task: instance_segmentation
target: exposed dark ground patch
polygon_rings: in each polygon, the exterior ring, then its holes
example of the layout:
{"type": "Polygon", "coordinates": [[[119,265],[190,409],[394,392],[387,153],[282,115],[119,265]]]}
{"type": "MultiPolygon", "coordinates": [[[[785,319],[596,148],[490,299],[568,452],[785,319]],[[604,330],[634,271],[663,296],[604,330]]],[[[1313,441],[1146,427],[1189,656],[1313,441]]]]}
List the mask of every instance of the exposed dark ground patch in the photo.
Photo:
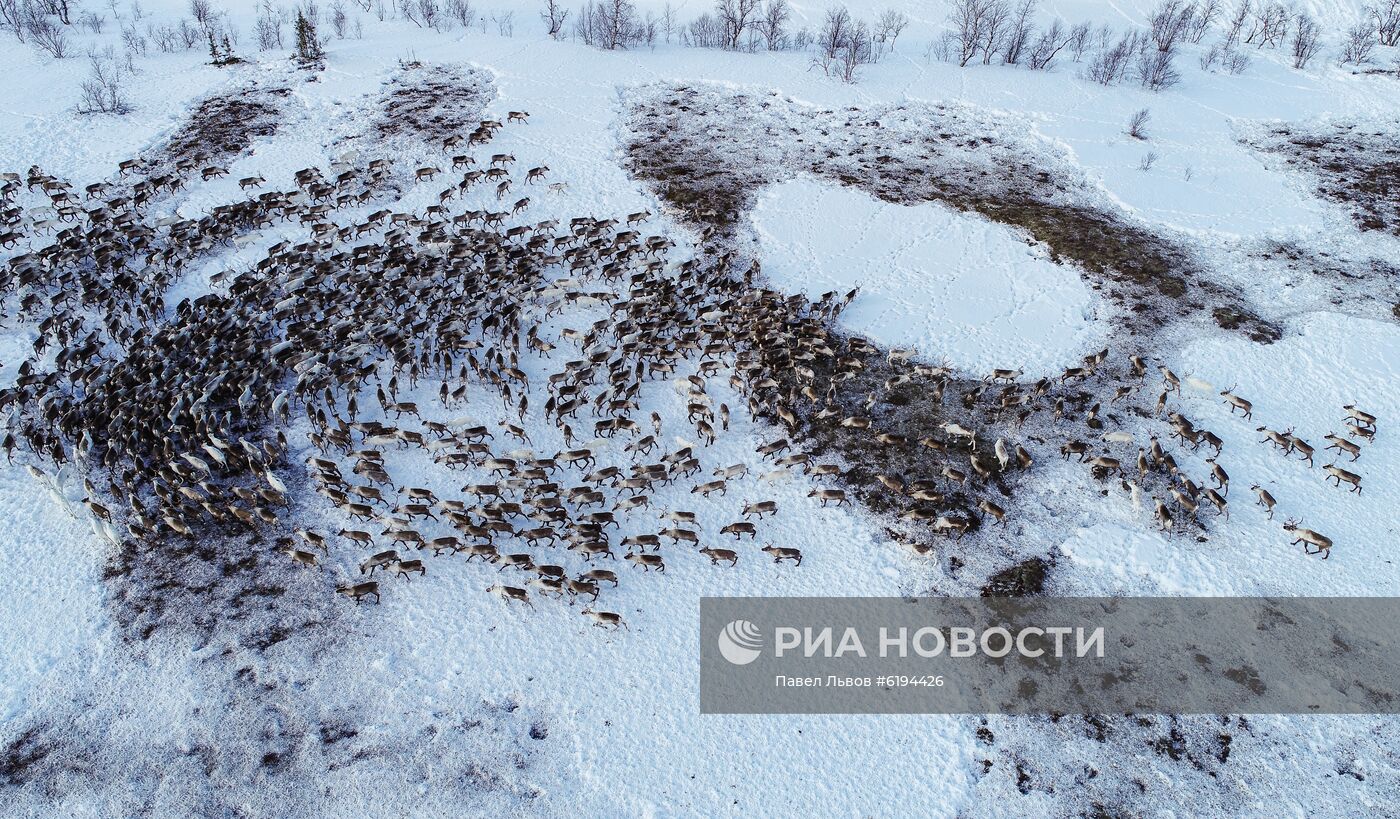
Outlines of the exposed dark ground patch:
{"type": "Polygon", "coordinates": [[[1046,246],[1056,261],[1075,265],[1093,288],[1102,290],[1124,309],[1117,322],[1128,332],[1114,345],[1120,350],[1134,345],[1133,339],[1184,318],[1204,318],[1264,344],[1279,339],[1281,329],[1258,316],[1239,294],[1206,278],[1191,254],[1173,240],[1097,207],[1058,157],[1030,154],[1022,141],[1000,135],[1009,123],[978,119],[983,116],[955,106],[878,106],[869,110],[817,111],[778,97],[677,85],[635,100],[628,114],[632,138],[626,149],[631,173],[654,186],[659,195],[694,220],[729,230],[750,210],[755,193],[787,172],[804,171],[897,203],[940,202],[1025,231],[1032,240],[1046,246]],[[803,132],[815,132],[822,138],[808,142],[803,132]]]}
{"type": "Polygon", "coordinates": [[[142,156],[144,173],[149,177],[158,177],[164,174],[186,175],[210,166],[224,164],[248,151],[255,141],[271,137],[276,133],[281,115],[282,100],[291,93],[288,88],[251,85],[204,99],[196,105],[185,122],[163,143],[142,156]]]}
{"type": "Polygon", "coordinates": [[[405,65],[404,70],[388,82],[379,102],[382,112],[372,128],[379,137],[405,136],[440,144],[443,139],[456,135],[464,137],[478,126],[484,109],[495,97],[494,83],[489,73],[476,69],[412,63],[405,65]]]}
{"type": "Polygon", "coordinates": [[[1327,306],[1343,309],[1350,313],[1381,319],[1400,320],[1400,265],[1377,257],[1363,258],[1341,258],[1323,251],[1309,248],[1297,242],[1272,240],[1264,243],[1249,254],[1254,258],[1281,265],[1290,273],[1306,281],[1320,283],[1326,288],[1324,298],[1327,306]]]}
{"type": "Polygon", "coordinates": [[[1281,156],[1287,166],[1311,175],[1315,180],[1318,195],[1348,208],[1360,229],[1381,231],[1400,236],[1400,139],[1397,135],[1397,123],[1384,128],[1346,123],[1340,123],[1324,128],[1295,124],[1275,125],[1259,136],[1245,141],[1257,149],[1281,156]]]}

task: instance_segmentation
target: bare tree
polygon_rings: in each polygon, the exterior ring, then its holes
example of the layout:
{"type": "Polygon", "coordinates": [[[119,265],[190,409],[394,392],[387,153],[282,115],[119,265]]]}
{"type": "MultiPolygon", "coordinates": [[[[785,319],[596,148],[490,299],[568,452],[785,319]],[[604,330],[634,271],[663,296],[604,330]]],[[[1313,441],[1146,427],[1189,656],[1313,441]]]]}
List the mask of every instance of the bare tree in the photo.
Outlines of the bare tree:
{"type": "Polygon", "coordinates": [[[202,38],[201,33],[201,29],[192,24],[185,18],[180,19],[176,32],[180,44],[186,50],[190,50],[196,47],[200,42],[202,38]]]}
{"type": "Polygon", "coordinates": [[[1381,45],[1389,47],[1400,45],[1400,0],[1382,0],[1378,3],[1365,9],[1370,17],[1381,45]]]}
{"type": "Polygon", "coordinates": [[[1253,14],[1253,8],[1251,0],[1242,0],[1229,21],[1226,36],[1224,40],[1224,48],[1228,50],[1234,47],[1239,41],[1243,27],[1253,14]]]}
{"type": "Polygon", "coordinates": [[[1150,114],[1148,108],[1144,108],[1139,110],[1130,118],[1127,133],[1132,137],[1139,140],[1147,140],[1146,126],[1150,119],[1150,114]]]}
{"type": "Polygon", "coordinates": [[[1352,26],[1348,31],[1343,41],[1339,59],[1341,63],[1346,64],[1361,65],[1369,61],[1377,41],[1377,35],[1371,20],[1366,20],[1352,26]]]}
{"type": "Polygon", "coordinates": [[[27,34],[27,20],[28,8],[27,4],[23,4],[18,0],[0,0],[0,28],[7,29],[22,43],[26,42],[27,34]]]}
{"type": "Polygon", "coordinates": [[[734,51],[740,47],[743,36],[756,21],[760,6],[759,0],[715,0],[715,15],[722,27],[723,48],[734,51]]]}
{"type": "Polygon", "coordinates": [[[189,0],[189,7],[190,15],[201,28],[207,30],[210,26],[215,16],[214,12],[209,0],[189,0]]]}
{"type": "Polygon", "coordinates": [[[1221,12],[1220,0],[1206,0],[1196,6],[1188,27],[1187,38],[1193,43],[1200,43],[1206,33],[1218,18],[1221,12]]]}
{"type": "Polygon", "coordinates": [[[1083,57],[1089,50],[1091,46],[1091,24],[1086,21],[1073,26],[1068,36],[1068,46],[1076,63],[1082,61],[1083,57]]]}
{"type": "Polygon", "coordinates": [[[843,82],[852,83],[856,81],[856,72],[859,66],[875,60],[874,44],[869,27],[864,21],[857,21],[850,31],[850,35],[839,56],[837,63],[838,75],[843,82]]]}
{"type": "Polygon", "coordinates": [[[790,9],[786,0],[769,0],[764,8],[761,16],[756,22],[756,27],[769,51],[783,49],[786,45],[787,36],[785,28],[790,17],[790,9]]]}
{"type": "Polygon", "coordinates": [[[1174,64],[1175,50],[1165,51],[1144,47],[1139,49],[1135,68],[1138,81],[1143,87],[1155,92],[1174,85],[1180,81],[1180,74],[1176,70],[1174,64]]]}
{"type": "Polygon", "coordinates": [[[1149,151],[1140,161],[1138,168],[1141,171],[1145,172],[1151,169],[1159,157],[1155,152],[1149,151]]]}
{"type": "Polygon", "coordinates": [[[1289,10],[1279,2],[1257,5],[1244,41],[1249,44],[1254,44],[1258,47],[1275,47],[1283,42],[1287,33],[1290,14],[1289,10]]]}
{"type": "Polygon", "coordinates": [[[955,56],[958,66],[965,67],[978,53],[986,36],[987,20],[998,0],[954,0],[948,19],[953,28],[950,39],[956,53],[949,56],[955,56]]]}
{"type": "Polygon", "coordinates": [[[69,45],[63,27],[48,15],[40,13],[30,13],[24,27],[30,41],[36,48],[56,59],[63,59],[69,55],[69,45]]]}
{"type": "MultiPolygon", "coordinates": [[[[448,0],[447,7],[447,14],[465,29],[470,29],[476,18],[476,12],[469,0],[448,0]]],[[[566,17],[567,12],[563,12],[566,17]]]]}
{"type": "Polygon", "coordinates": [[[1033,26],[1033,17],[1038,0],[1021,0],[1013,13],[1009,30],[1006,36],[1002,54],[1004,64],[1016,65],[1021,58],[1029,42],[1033,26]]]}
{"type": "Polygon", "coordinates": [[[87,28],[90,33],[99,34],[103,31],[106,22],[105,17],[100,14],[90,11],[86,11],[80,19],[80,23],[87,28]]]}
{"type": "Polygon", "coordinates": [[[562,31],[569,14],[568,10],[562,9],[557,0],[546,0],[544,10],[539,14],[547,27],[547,33],[552,39],[559,40],[562,35],[562,31]]]}
{"type": "Polygon", "coordinates": [[[1006,0],[991,0],[987,15],[984,19],[983,35],[980,47],[983,65],[990,65],[996,56],[1003,48],[1011,26],[1012,11],[1006,0]]]}
{"type": "Polygon", "coordinates": [[[339,39],[344,39],[349,31],[349,18],[346,9],[342,0],[333,0],[331,7],[331,23],[335,36],[339,39]]]}
{"type": "Polygon", "coordinates": [[[1229,73],[1233,75],[1238,75],[1243,73],[1247,69],[1250,64],[1250,58],[1246,53],[1237,49],[1226,48],[1221,52],[1220,59],[1223,68],[1229,73]]]}
{"type": "Polygon", "coordinates": [[[634,41],[638,33],[638,24],[635,7],[630,0],[595,0],[584,7],[576,21],[575,28],[577,36],[587,44],[607,50],[615,50],[625,48],[634,41]]]}
{"type": "Polygon", "coordinates": [[[123,115],[130,112],[131,108],[124,92],[122,70],[109,49],[102,55],[90,51],[90,77],[81,83],[81,99],[78,106],[79,113],[86,114],[100,113],[104,114],[123,115]]]}
{"type": "Polygon", "coordinates": [[[264,51],[283,48],[282,26],[284,22],[282,12],[276,8],[267,0],[262,6],[254,23],[254,33],[259,50],[264,51]]]}
{"type": "Polygon", "coordinates": [[[892,51],[898,37],[907,26],[909,22],[908,16],[895,9],[888,9],[881,13],[876,22],[874,39],[883,45],[887,45],[892,51]]]}
{"type": "Polygon", "coordinates": [[[819,58],[825,63],[833,62],[850,38],[853,23],[849,10],[842,5],[827,10],[824,21],[823,27],[817,36],[817,46],[819,50],[819,58]]]}
{"type": "Polygon", "coordinates": [[[1121,81],[1126,76],[1132,56],[1140,50],[1138,34],[1131,31],[1126,33],[1112,46],[1100,49],[1090,61],[1086,68],[1086,78],[1103,85],[1112,85],[1121,81]]]}
{"type": "Polygon", "coordinates": [[[1305,69],[1307,65],[1316,54],[1320,47],[1319,26],[1305,13],[1299,12],[1294,23],[1291,45],[1291,51],[1294,69],[1305,69]]]}
{"type": "Polygon", "coordinates": [[[660,24],[665,36],[666,42],[670,43],[674,31],[676,27],[675,12],[670,2],[665,2],[660,20],[660,24]]]}
{"type": "Polygon", "coordinates": [[[129,54],[143,56],[147,54],[149,46],[149,41],[133,26],[123,27],[121,32],[122,40],[124,46],[129,54]]]}
{"type": "Polygon", "coordinates": [[[419,18],[424,26],[437,30],[444,25],[444,16],[437,0],[415,0],[419,18]]]}
{"type": "Polygon", "coordinates": [[[1180,0],[1162,0],[1152,13],[1149,20],[1149,36],[1159,51],[1171,51],[1184,36],[1190,25],[1195,13],[1194,6],[1180,0]]]}
{"type": "Polygon", "coordinates": [[[1042,32],[1031,47],[1027,59],[1028,67],[1032,70],[1050,70],[1059,52],[1071,42],[1074,33],[1066,34],[1060,21],[1055,18],[1047,30],[1042,32]]]}
{"type": "Polygon", "coordinates": [[[57,18],[62,25],[67,26],[72,24],[72,12],[77,4],[72,0],[36,0],[37,10],[41,13],[51,15],[57,18]]]}
{"type": "Polygon", "coordinates": [[[699,17],[695,18],[682,30],[681,37],[683,43],[691,47],[704,48],[720,48],[723,38],[721,27],[712,14],[702,13],[699,17]]]}

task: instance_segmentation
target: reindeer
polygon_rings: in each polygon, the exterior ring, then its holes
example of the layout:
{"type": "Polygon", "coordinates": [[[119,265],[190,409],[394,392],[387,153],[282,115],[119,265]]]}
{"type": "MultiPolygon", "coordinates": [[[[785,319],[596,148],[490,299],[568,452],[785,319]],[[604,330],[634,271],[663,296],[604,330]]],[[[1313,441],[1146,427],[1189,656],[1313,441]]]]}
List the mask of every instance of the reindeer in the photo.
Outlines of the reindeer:
{"type": "Polygon", "coordinates": [[[556,577],[537,577],[527,582],[527,587],[531,587],[537,589],[541,595],[546,597],[552,592],[556,599],[561,599],[566,592],[565,583],[563,579],[556,577]]]}
{"type": "Polygon", "coordinates": [[[1328,477],[1336,482],[1334,485],[1339,487],[1342,482],[1348,483],[1350,487],[1349,491],[1360,494],[1362,490],[1361,482],[1362,476],[1336,466],[1335,464],[1329,464],[1324,466],[1324,471],[1328,473],[1328,477]]]}
{"type": "Polygon", "coordinates": [[[372,555],[360,563],[359,570],[362,575],[368,574],[372,576],[375,569],[380,568],[387,568],[393,563],[399,560],[399,553],[395,550],[387,550],[372,555]]]}
{"type": "Polygon", "coordinates": [[[1159,499],[1155,499],[1155,515],[1157,519],[1159,530],[1170,532],[1175,524],[1167,506],[1159,499]]]}
{"type": "Polygon", "coordinates": [[[1248,420],[1252,419],[1252,403],[1249,401],[1234,394],[1233,391],[1236,387],[1232,387],[1219,393],[1224,397],[1224,402],[1231,407],[1231,414],[1233,415],[1236,409],[1242,410],[1244,419],[1248,420]]]}
{"type": "Polygon", "coordinates": [[[1222,489],[1226,495],[1228,495],[1229,477],[1227,473],[1216,462],[1214,458],[1208,458],[1204,461],[1211,465],[1212,473],[1212,479],[1215,481],[1217,489],[1222,489]]]}
{"type": "Polygon", "coordinates": [[[675,510],[670,510],[660,514],[660,518],[680,524],[692,525],[696,525],[698,520],[696,513],[687,511],[675,510]]]}
{"type": "Polygon", "coordinates": [[[566,577],[561,579],[562,589],[571,595],[570,606],[575,598],[585,594],[590,595],[591,602],[596,602],[599,595],[599,589],[597,581],[583,580],[573,580],[566,577]]]}
{"type": "Polygon", "coordinates": [[[1347,411],[1346,419],[1352,420],[1361,426],[1370,429],[1373,433],[1377,427],[1377,418],[1375,415],[1359,410],[1353,404],[1343,405],[1343,409],[1347,411]]]}
{"type": "Polygon", "coordinates": [[[1181,394],[1181,383],[1178,377],[1169,369],[1163,365],[1158,365],[1158,368],[1163,378],[1162,383],[1166,392],[1175,392],[1179,397],[1181,394]]]}
{"type": "Polygon", "coordinates": [[[1268,512],[1268,517],[1271,521],[1273,517],[1276,501],[1270,493],[1257,484],[1253,484],[1250,489],[1255,492],[1257,496],[1257,505],[1265,508],[1268,512]]]}
{"type": "Polygon", "coordinates": [[[762,501],[744,505],[742,513],[745,517],[754,515],[761,519],[766,514],[776,514],[778,510],[777,501],[762,501]]]}
{"type": "Polygon", "coordinates": [[[849,506],[850,502],[844,490],[836,489],[814,489],[808,493],[808,497],[815,497],[821,500],[822,506],[825,507],[829,501],[834,501],[838,506],[845,505],[849,506]]]}
{"type": "Polygon", "coordinates": [[[665,573],[665,566],[662,557],[658,554],[635,553],[629,552],[624,556],[624,560],[634,563],[634,567],[641,567],[646,571],[651,571],[654,567],[660,573],[665,573]]]}
{"type": "Polygon", "coordinates": [[[614,571],[602,569],[594,569],[580,575],[580,580],[586,580],[594,582],[610,582],[615,588],[618,584],[618,577],[614,571]]]}
{"type": "Polygon", "coordinates": [[[1228,508],[1228,504],[1224,496],[1219,493],[1214,489],[1207,488],[1204,492],[1205,497],[1216,507],[1217,511],[1221,514],[1228,520],[1229,516],[1228,508]]]}
{"type": "Polygon", "coordinates": [[[692,494],[697,492],[701,493],[703,497],[709,497],[713,492],[718,492],[722,495],[726,494],[726,482],[722,480],[717,480],[693,486],[690,490],[692,494]]]}
{"type": "Polygon", "coordinates": [[[603,612],[595,611],[590,608],[584,608],[580,613],[589,617],[593,620],[595,627],[610,627],[614,630],[620,628],[628,628],[621,615],[613,612],[603,612]]]}
{"type": "Polygon", "coordinates": [[[1076,455],[1081,463],[1085,461],[1089,452],[1089,447],[1087,443],[1080,441],[1069,441],[1062,445],[1060,450],[1063,457],[1066,462],[1071,454],[1076,455]]]}
{"type": "Polygon", "coordinates": [[[1334,449],[1338,450],[1339,456],[1343,451],[1352,455],[1351,462],[1358,460],[1361,453],[1361,448],[1354,443],[1338,436],[1334,433],[1330,432],[1325,436],[1325,440],[1332,442],[1325,449],[1329,450],[1334,449]]]}
{"type": "Polygon", "coordinates": [[[528,592],[522,588],[496,584],[487,588],[486,591],[499,597],[508,603],[513,601],[522,603],[530,609],[535,608],[529,598],[528,592]]]}
{"type": "Polygon", "coordinates": [[[476,557],[480,557],[484,562],[494,563],[501,558],[496,547],[490,544],[475,544],[468,546],[462,550],[467,553],[467,561],[469,562],[476,557]]]}
{"type": "Polygon", "coordinates": [[[969,443],[972,450],[976,451],[976,437],[974,432],[958,424],[949,422],[945,422],[939,426],[947,437],[952,438],[960,438],[964,439],[969,443]]]}
{"type": "Polygon", "coordinates": [[[620,544],[623,548],[636,547],[642,552],[649,547],[655,551],[659,551],[661,546],[660,535],[654,534],[647,534],[643,535],[638,535],[628,536],[623,539],[620,544]]]}
{"type": "Polygon", "coordinates": [[[289,547],[277,549],[280,553],[287,555],[299,568],[315,568],[318,564],[316,555],[312,552],[308,552],[289,547]]]}
{"type": "Polygon", "coordinates": [[[303,529],[296,529],[295,533],[310,545],[321,550],[327,557],[329,554],[328,542],[324,536],[316,532],[303,529]]]}
{"type": "Polygon", "coordinates": [[[729,534],[734,536],[736,540],[741,539],[742,534],[748,534],[752,539],[756,537],[756,527],[753,523],[741,522],[736,522],[725,526],[720,531],[721,534],[729,534]]]}
{"type": "Polygon", "coordinates": [[[409,575],[415,572],[420,575],[426,575],[426,569],[422,561],[418,559],[411,560],[396,560],[388,566],[388,570],[392,572],[396,575],[405,579],[409,579],[409,575]]]}
{"type": "Polygon", "coordinates": [[[1314,448],[1303,440],[1290,432],[1286,436],[1293,450],[1299,452],[1310,468],[1314,466],[1313,460],[1314,448]]]}
{"type": "Polygon", "coordinates": [[[1301,520],[1289,518],[1283,525],[1284,530],[1296,536],[1291,545],[1297,545],[1303,542],[1305,554],[1322,554],[1325,561],[1330,555],[1330,549],[1333,544],[1331,539],[1313,530],[1300,528],[1301,520]],[[1309,551],[1308,545],[1316,547],[1314,551],[1309,551]]]}
{"type": "Polygon", "coordinates": [[[699,536],[697,532],[673,527],[662,530],[657,534],[670,538],[674,544],[684,541],[693,545],[699,545],[699,536]]]}
{"type": "Polygon", "coordinates": [[[1283,450],[1285,455],[1291,454],[1292,444],[1289,437],[1292,432],[1292,427],[1282,433],[1268,429],[1266,426],[1261,426],[1255,431],[1263,433],[1265,437],[1259,441],[1262,443],[1269,443],[1283,450]]]}
{"type": "Polygon", "coordinates": [[[712,565],[719,565],[720,561],[728,561],[731,567],[737,565],[738,554],[732,550],[719,548],[707,547],[703,547],[698,552],[711,560],[712,565]]]}
{"type": "Polygon", "coordinates": [[[365,598],[372,595],[375,599],[377,605],[380,601],[377,581],[368,581],[352,584],[339,585],[335,588],[336,592],[352,599],[358,604],[365,598]]]}
{"type": "Polygon", "coordinates": [[[784,547],[778,547],[771,544],[766,544],[760,551],[773,557],[773,562],[776,564],[784,560],[793,561],[795,565],[800,566],[802,561],[802,555],[799,549],[784,547]]]}
{"type": "Polygon", "coordinates": [[[532,571],[534,567],[532,556],[527,553],[515,553],[501,556],[497,562],[499,562],[498,571],[502,571],[506,568],[513,568],[525,571],[532,571]]]}

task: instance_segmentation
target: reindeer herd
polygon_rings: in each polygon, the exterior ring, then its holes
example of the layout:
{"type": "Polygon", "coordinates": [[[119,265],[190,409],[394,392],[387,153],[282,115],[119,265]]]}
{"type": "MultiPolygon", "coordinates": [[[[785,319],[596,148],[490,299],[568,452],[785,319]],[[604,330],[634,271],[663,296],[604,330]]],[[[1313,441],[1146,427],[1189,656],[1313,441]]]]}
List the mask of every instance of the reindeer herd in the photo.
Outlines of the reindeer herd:
{"type": "MultiPolygon", "coordinates": [[[[743,497],[734,518],[708,533],[695,512],[652,503],[658,492],[711,498],[801,473],[842,483],[809,491],[822,507],[851,505],[849,472],[802,449],[819,426],[858,438],[875,452],[916,451],[933,460],[928,474],[876,474],[872,481],[900,502],[898,519],[937,536],[958,537],[1012,515],[989,492],[1054,444],[1019,432],[1030,417],[1045,417],[1063,437],[1059,452],[1086,464],[1095,479],[1119,478],[1135,499],[1152,491],[1158,525],[1167,532],[1208,503],[1227,516],[1229,477],[1218,461],[1223,441],[1167,405],[1182,381],[1165,366],[1156,407],[1182,447],[1210,447],[1211,487],[1193,481],[1157,437],[1139,449],[1130,479],[1132,434],[1104,424],[1146,382],[1148,363],[1133,354],[1115,371],[1106,348],[1056,377],[1025,384],[1020,370],[996,370],[944,406],[944,389],[960,384],[951,368],[916,362],[912,351],[885,352],[835,329],[835,318],[859,293],[790,296],[756,285],[757,268],[728,251],[705,252],[675,263],[670,238],[640,232],[653,214],[528,221],[529,197],[503,210],[455,208],[476,186],[493,183],[496,202],[511,190],[514,155],[495,152],[483,167],[450,136],[440,147],[454,171],[470,168],[422,212],[396,212],[379,204],[443,173],[435,164],[404,170],[382,157],[361,164],[355,151],[295,173],[291,189],[263,191],[263,176],[241,178],[238,189],[260,191],[191,220],[152,213],[196,172],[207,181],[228,173],[221,166],[132,160],[82,194],[37,168],[3,177],[0,245],[31,247],[6,261],[0,285],[7,309],[36,328],[33,351],[0,397],[6,456],[28,452],[30,469],[61,498],[79,483],[96,532],[114,544],[150,550],[182,539],[246,537],[311,572],[347,552],[365,555],[334,590],[357,602],[380,599],[380,576],[434,578],[430,562],[458,557],[492,578],[486,592],[531,609],[536,598],[575,603],[597,627],[626,628],[621,615],[593,608],[626,577],[665,576],[680,548],[715,567],[733,567],[747,556],[800,567],[801,550],[759,542],[778,501],[743,497]],[[201,258],[290,226],[304,236],[271,243],[254,265],[215,274],[211,292],[167,306],[165,291],[201,258]],[[732,395],[785,430],[745,463],[710,464],[709,448],[730,429],[732,395]],[[908,391],[943,420],[914,432],[881,428],[881,406],[908,391]],[[641,411],[643,388],[668,381],[686,410],[684,423],[641,411]],[[414,484],[395,464],[415,458],[464,481],[453,493],[414,484]],[[892,373],[882,387],[853,402],[839,391],[879,366],[892,373]],[[1101,401],[1083,387],[1091,383],[1115,393],[1101,401]],[[463,409],[505,417],[483,424],[463,409]]],[[[1328,435],[1329,447],[1356,461],[1377,430],[1374,416],[1347,406],[1348,437],[1328,435]]],[[[1291,432],[1260,429],[1266,442],[1312,465],[1314,449],[1291,432]]],[[[1284,528],[1326,558],[1332,541],[1290,519],[1284,528]]],[[[488,145],[505,124],[485,119],[466,139],[469,148],[488,145]]],[[[1362,477],[1333,463],[1323,467],[1329,478],[1359,494],[1362,477]]],[[[1227,389],[1224,402],[1251,419],[1252,404],[1227,389]]],[[[526,171],[522,185],[543,183],[551,171],[541,164],[526,171]]],[[[1254,486],[1270,517],[1276,501],[1254,486]]]]}

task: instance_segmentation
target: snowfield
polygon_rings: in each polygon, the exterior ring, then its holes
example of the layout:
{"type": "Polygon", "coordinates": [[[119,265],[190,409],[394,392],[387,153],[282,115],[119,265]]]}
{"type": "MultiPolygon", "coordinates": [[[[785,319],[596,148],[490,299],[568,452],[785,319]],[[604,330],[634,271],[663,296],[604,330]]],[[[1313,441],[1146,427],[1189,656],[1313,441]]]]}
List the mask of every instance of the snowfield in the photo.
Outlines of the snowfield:
{"type": "Polygon", "coordinates": [[[905,206],[883,203],[858,190],[827,185],[806,179],[776,185],[765,191],[753,217],[766,272],[776,286],[817,299],[826,291],[860,288],[860,298],[841,316],[844,326],[887,347],[916,349],[923,358],[946,361],[969,372],[984,372],[1014,364],[1032,378],[1054,374],[1102,345],[1108,324],[1095,315],[1102,306],[1075,270],[1056,264],[1009,228],[935,204],[905,206]]]}
{"type": "MultiPolygon", "coordinates": [[[[597,604],[624,617],[627,629],[596,629],[575,604],[531,591],[533,609],[500,600],[486,587],[530,577],[477,560],[423,552],[425,577],[381,577],[381,603],[357,605],[333,593],[335,584],[355,580],[368,549],[337,539],[315,569],[295,569],[264,540],[228,539],[275,568],[235,595],[201,575],[163,586],[122,568],[153,549],[114,547],[81,501],[109,480],[42,460],[21,445],[0,472],[0,787],[0,816],[776,816],[1389,815],[1400,796],[1400,746],[1393,717],[742,717],[699,714],[698,600],[716,595],[978,595],[1001,571],[1039,561],[1046,595],[1400,595],[1400,438],[1400,331],[1384,263],[1400,259],[1398,236],[1359,228],[1346,208],[1317,194],[1316,180],[1257,151],[1246,138],[1267,123],[1398,125],[1400,83],[1392,73],[1354,73],[1327,55],[1297,72],[1283,50],[1260,50],[1242,75],[1201,71],[1195,45],[1177,61],[1183,82],[1161,92],[1090,83],[1067,57],[1050,72],[929,60],[924,49],[944,29],[947,3],[894,1],[912,20],[895,50],[849,85],[827,77],[802,52],[739,54],[667,44],[610,52],[545,38],[532,5],[482,1],[482,14],[514,10],[514,37],[475,28],[436,32],[362,11],[363,38],[330,39],[323,71],[306,71],[252,43],[255,3],[229,0],[243,65],[216,69],[200,49],[139,57],[127,84],[134,110],[123,118],[75,114],[84,59],[52,60],[0,33],[0,172],[39,168],[82,188],[116,176],[118,161],[159,152],[202,100],[248,89],[276,90],[276,131],[226,159],[227,174],[158,196],[147,216],[193,219],[247,197],[238,180],[262,175],[261,192],[295,189],[295,172],[347,156],[392,158],[397,175],[371,199],[334,210],[337,227],[356,225],[380,209],[422,215],[462,171],[417,185],[413,168],[451,164],[439,142],[375,131],[388,89],[436,65],[481,84],[487,118],[528,110],[529,124],[508,123],[476,157],[513,153],[514,188],[499,198],[487,184],[443,205],[451,215],[531,201],[508,225],[651,213],[632,229],[671,240],[663,274],[685,284],[681,263],[708,254],[711,240],[658,184],[634,174],[629,117],[681,84],[744,101],[686,115],[754,129],[745,150],[769,159],[791,151],[747,115],[782,95],[775,115],[809,146],[857,142],[840,117],[942,104],[1041,161],[1086,201],[1185,246],[1201,269],[1283,333],[1265,345],[1203,317],[1173,317],[1156,336],[1128,337],[1100,280],[1011,225],[934,201],[902,205],[812,174],[790,173],[755,191],[727,237],[739,272],[758,262],[756,286],[813,298],[860,288],[835,325],[880,347],[914,349],[917,363],[950,365],[966,389],[997,368],[1019,368],[1024,388],[1108,346],[1120,372],[1130,350],[1148,357],[1147,379],[1122,406],[1091,395],[1060,428],[1041,416],[989,433],[1032,448],[1035,466],[1009,479],[1007,523],[947,541],[864,501],[827,506],[809,493],[842,485],[841,477],[778,469],[757,448],[792,433],[732,384],[733,359],[704,379],[709,400],[733,414],[708,447],[687,417],[699,354],[677,357],[675,373],[645,379],[630,414],[648,434],[659,417],[658,452],[634,456],[627,436],[596,438],[591,406],[573,422],[573,443],[545,413],[546,381],[583,352],[566,333],[617,322],[604,302],[532,300],[525,314],[553,350],[520,349],[531,407],[519,417],[485,379],[472,377],[463,403],[442,407],[437,372],[397,391],[429,420],[491,427],[496,455],[518,447],[541,457],[584,445],[621,470],[691,445],[699,473],[650,490],[650,506],[620,514],[613,538],[657,532],[663,510],[694,510],[704,544],[736,550],[737,566],[717,565],[684,543],[664,545],[665,574],[611,561],[509,539],[500,544],[578,573],[604,565],[621,576],[597,604]],[[1202,503],[1199,524],[1158,531],[1150,485],[1142,498],[1057,450],[1075,436],[1132,464],[1155,435],[1197,483],[1208,487],[1210,449],[1177,446],[1164,416],[1149,412],[1162,387],[1159,363],[1187,381],[1169,406],[1224,439],[1218,462],[1232,475],[1228,519],[1202,503]],[[1358,495],[1324,481],[1325,434],[1341,433],[1345,403],[1376,413],[1380,432],[1354,465],[1366,488],[1358,495]],[[1334,538],[1329,559],[1305,555],[1280,525],[1291,517],[1334,538]],[[778,503],[752,541],[719,534],[757,499],[778,503]],[[1260,442],[1259,426],[1294,433],[1317,448],[1314,466],[1260,442]],[[1133,437],[1112,451],[1081,420],[1100,399],[1110,426],[1133,437]],[[690,488],[736,463],[749,469],[706,499],[690,488]],[[802,565],[777,564],[758,549],[768,543],[802,549],[802,565]],[[1125,135],[1127,119],[1144,106],[1152,111],[1146,142],[1125,135]],[[1219,399],[1228,388],[1254,402],[1248,422],[1219,399]],[[1324,275],[1323,255],[1345,270],[1380,269],[1372,278],[1324,275]],[[1254,503],[1253,483],[1278,499],[1272,519],[1254,503]],[[558,187],[524,184],[524,170],[541,165],[558,187]],[[506,421],[528,429],[528,445],[501,433],[506,421]],[[1286,241],[1298,259],[1261,255],[1286,241]]],[[[230,292],[230,281],[309,230],[293,219],[255,228],[192,257],[165,290],[163,320],[173,321],[182,300],[230,292]]],[[[292,489],[282,528],[373,530],[377,552],[389,540],[313,490],[306,459],[332,457],[349,476],[355,459],[318,448],[301,400],[295,401],[279,473],[292,489]]],[[[449,471],[422,448],[389,446],[383,460],[395,483],[452,498],[497,477],[480,464],[449,471]]],[[[7,283],[0,321],[0,388],[16,385],[42,331],[7,283]]],[[[1045,2],[1039,17],[1143,25],[1152,3],[1045,2]]],[[[811,461],[863,478],[899,465],[824,442],[811,461]]],[[[559,288],[626,296],[627,283],[555,266],[542,275],[559,288]]],[[[373,397],[394,373],[386,356],[359,394],[360,419],[403,425],[373,397]]],[[[1334,40],[1360,15],[1360,2],[1304,2],[1334,40]]],[[[794,25],[820,26],[826,3],[793,2],[794,25]]],[[[148,19],[175,22],[184,2],[143,2],[148,19]]],[[[120,44],[116,25],[101,34],[73,33],[75,46],[120,44]]],[[[39,232],[0,256],[30,254],[55,240],[39,232]]],[[[27,226],[48,200],[19,186],[27,226]]],[[[454,533],[437,519],[421,523],[428,537],[454,533]]],[[[388,244],[383,231],[338,245],[388,244]]],[[[551,479],[578,487],[581,469],[551,479]]]]}

